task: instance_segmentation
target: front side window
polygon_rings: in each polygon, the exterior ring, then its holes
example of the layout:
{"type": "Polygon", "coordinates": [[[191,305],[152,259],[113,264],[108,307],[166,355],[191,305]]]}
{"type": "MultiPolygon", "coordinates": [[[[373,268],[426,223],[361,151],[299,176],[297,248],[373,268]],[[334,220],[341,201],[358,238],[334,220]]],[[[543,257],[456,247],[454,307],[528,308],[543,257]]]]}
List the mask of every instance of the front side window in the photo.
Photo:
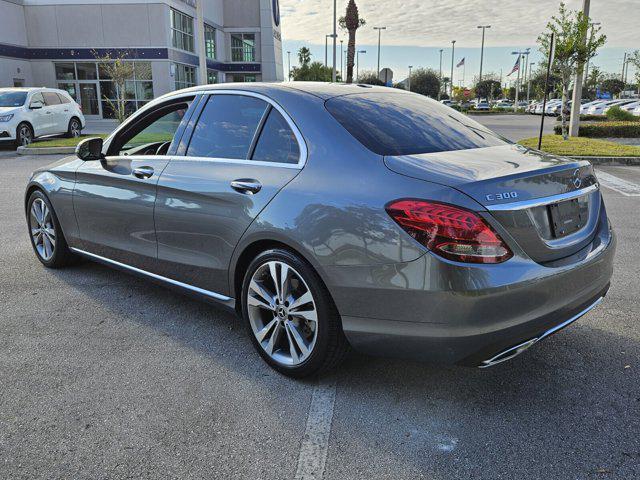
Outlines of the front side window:
{"type": "Polygon", "coordinates": [[[176,90],[191,87],[196,85],[196,68],[181,64],[174,64],[175,74],[175,86],[176,90]]]}
{"type": "Polygon", "coordinates": [[[165,154],[175,135],[190,105],[191,99],[174,104],[163,106],[145,115],[143,119],[135,122],[132,126],[116,136],[109,148],[109,155],[156,155],[165,154]]]}
{"type": "Polygon", "coordinates": [[[33,104],[38,102],[42,104],[43,106],[45,103],[42,93],[37,93],[33,94],[30,101],[30,105],[34,105],[33,104]]]}
{"type": "Polygon", "coordinates": [[[258,161],[281,163],[297,164],[300,157],[300,151],[298,143],[294,133],[280,112],[276,109],[272,108],[266,121],[259,139],[256,145],[252,159],[258,161]]]}
{"type": "Polygon", "coordinates": [[[233,159],[247,159],[255,133],[265,112],[268,105],[262,100],[253,97],[236,95],[213,95],[209,99],[195,127],[187,152],[187,156],[233,159]]]}
{"type": "Polygon", "coordinates": [[[179,49],[191,52],[194,52],[193,18],[176,10],[171,9],[171,29],[172,43],[173,47],[179,49]]]}
{"type": "Polygon", "coordinates": [[[393,92],[344,95],[328,100],[325,105],[334,118],[362,144],[377,155],[391,156],[452,151],[504,145],[508,142],[468,117],[425,97],[393,92]]]}
{"type": "Polygon", "coordinates": [[[205,47],[206,57],[210,59],[216,59],[216,29],[206,24],[205,25],[205,47]]]}
{"type": "Polygon", "coordinates": [[[255,62],[255,34],[231,34],[232,61],[237,62],[255,62]]]}
{"type": "Polygon", "coordinates": [[[26,92],[10,92],[0,92],[0,107],[19,107],[24,105],[26,101],[27,96],[26,92]]]}

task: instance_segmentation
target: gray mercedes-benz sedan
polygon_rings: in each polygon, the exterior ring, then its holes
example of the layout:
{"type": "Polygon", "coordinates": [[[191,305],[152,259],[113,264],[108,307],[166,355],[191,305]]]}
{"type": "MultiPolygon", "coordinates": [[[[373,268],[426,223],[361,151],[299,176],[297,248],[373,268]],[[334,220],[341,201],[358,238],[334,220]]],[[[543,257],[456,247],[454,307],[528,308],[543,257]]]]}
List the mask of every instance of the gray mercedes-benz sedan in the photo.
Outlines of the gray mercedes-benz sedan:
{"type": "Polygon", "coordinates": [[[75,155],[34,173],[27,187],[25,203],[30,238],[38,259],[47,267],[60,268],[81,257],[108,264],[230,307],[242,317],[259,354],[276,370],[298,378],[334,368],[352,347],[359,351],[453,364],[487,367],[507,360],[584,315],[601,302],[609,287],[616,243],[594,171],[588,162],[563,159],[512,144],[466,116],[421,95],[381,87],[293,82],[284,84],[230,84],[191,88],[166,95],[141,108],[104,141],[98,138],[82,141],[75,155]]]}

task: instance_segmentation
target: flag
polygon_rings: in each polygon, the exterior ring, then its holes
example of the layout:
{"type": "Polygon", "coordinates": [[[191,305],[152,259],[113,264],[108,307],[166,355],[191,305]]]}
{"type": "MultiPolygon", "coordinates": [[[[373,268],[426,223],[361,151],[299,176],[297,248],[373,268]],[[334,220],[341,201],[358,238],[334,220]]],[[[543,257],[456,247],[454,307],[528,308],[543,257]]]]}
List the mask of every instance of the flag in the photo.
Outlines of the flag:
{"type": "Polygon", "coordinates": [[[458,68],[464,65],[465,65],[465,57],[463,57],[461,61],[458,63],[456,67],[458,68]]]}
{"type": "Polygon", "coordinates": [[[519,55],[513,68],[509,74],[506,76],[509,76],[516,72],[518,72],[520,68],[520,58],[519,55]]]}

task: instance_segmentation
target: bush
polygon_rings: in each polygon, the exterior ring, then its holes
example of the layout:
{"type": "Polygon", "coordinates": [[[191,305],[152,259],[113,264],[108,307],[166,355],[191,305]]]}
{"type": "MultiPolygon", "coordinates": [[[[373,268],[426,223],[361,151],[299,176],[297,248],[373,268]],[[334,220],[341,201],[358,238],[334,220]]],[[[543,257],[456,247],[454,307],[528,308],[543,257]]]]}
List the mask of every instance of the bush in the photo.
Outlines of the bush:
{"type": "MultiPolygon", "coordinates": [[[[580,121],[584,122],[587,121],[591,122],[595,121],[596,122],[600,122],[609,121],[609,120],[606,116],[602,115],[592,115],[582,114],[584,115],[580,115],[580,121]]],[[[562,118],[559,114],[556,118],[557,121],[560,122],[562,118]]],[[[640,117],[637,118],[640,120],[640,117]]]]}
{"type": "MultiPolygon", "coordinates": [[[[640,122],[635,121],[633,122],[605,122],[581,124],[579,130],[579,137],[600,138],[640,138],[640,122]]],[[[561,125],[557,125],[553,128],[557,135],[562,135],[562,129],[561,125]]]]}
{"type": "Polygon", "coordinates": [[[609,120],[614,121],[636,121],[639,117],[635,117],[632,113],[622,109],[618,106],[613,106],[608,110],[606,115],[609,120]]]}

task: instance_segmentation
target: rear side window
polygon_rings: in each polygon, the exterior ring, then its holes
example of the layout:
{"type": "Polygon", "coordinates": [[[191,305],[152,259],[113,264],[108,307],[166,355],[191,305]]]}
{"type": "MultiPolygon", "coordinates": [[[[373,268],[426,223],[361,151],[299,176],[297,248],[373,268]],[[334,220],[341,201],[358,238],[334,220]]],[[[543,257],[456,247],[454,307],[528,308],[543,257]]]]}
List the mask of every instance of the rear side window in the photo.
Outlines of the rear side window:
{"type": "Polygon", "coordinates": [[[252,159],[258,161],[282,163],[297,164],[300,156],[300,151],[298,143],[294,133],[280,112],[273,107],[270,112],[259,139],[256,145],[252,159]]]}
{"type": "Polygon", "coordinates": [[[262,100],[253,97],[237,95],[212,95],[205,106],[196,125],[187,150],[187,156],[235,159],[247,159],[255,134],[268,105],[262,100]]]}
{"type": "Polygon", "coordinates": [[[64,95],[62,94],[57,94],[58,97],[60,101],[60,103],[65,104],[71,103],[71,100],[64,95]]]}
{"type": "Polygon", "coordinates": [[[478,148],[508,144],[508,142],[468,117],[425,97],[393,92],[346,95],[330,99],[326,103],[326,108],[338,122],[368,149],[380,155],[390,156],[440,152],[478,148]]]}
{"type": "Polygon", "coordinates": [[[42,94],[43,96],[45,101],[45,105],[50,106],[54,105],[58,105],[61,103],[59,98],[57,94],[53,92],[43,92],[42,94]]]}

